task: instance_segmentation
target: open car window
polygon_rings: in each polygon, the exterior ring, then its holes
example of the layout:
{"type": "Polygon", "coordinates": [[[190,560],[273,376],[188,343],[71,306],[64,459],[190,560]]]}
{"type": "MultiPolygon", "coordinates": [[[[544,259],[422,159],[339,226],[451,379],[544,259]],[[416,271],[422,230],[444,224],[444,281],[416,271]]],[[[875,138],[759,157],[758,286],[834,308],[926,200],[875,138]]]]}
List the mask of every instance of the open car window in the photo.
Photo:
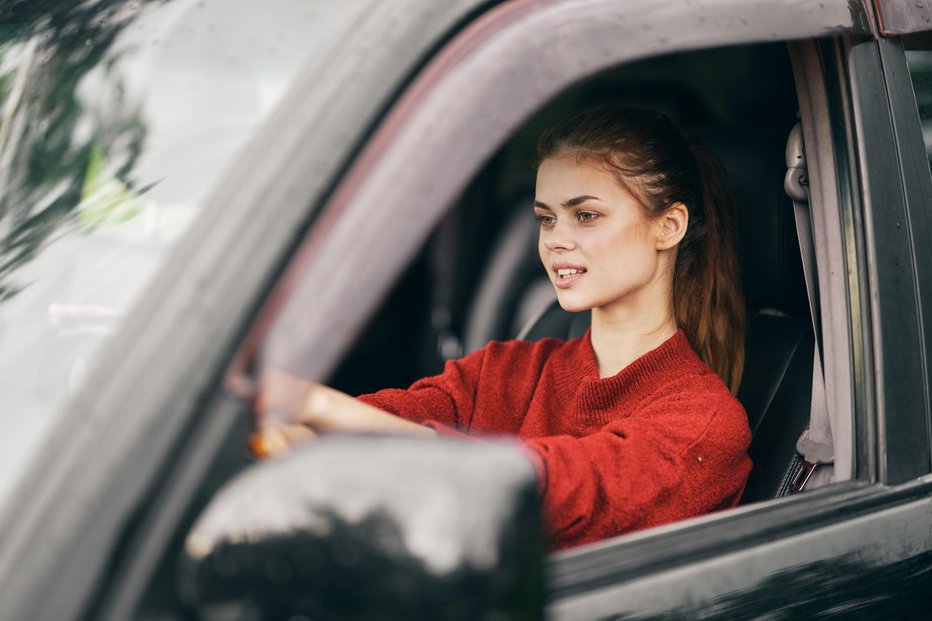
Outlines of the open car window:
{"type": "MultiPolygon", "coordinates": [[[[785,174],[784,147],[797,107],[786,55],[780,61],[781,81],[774,83],[767,114],[753,115],[753,88],[743,83],[757,57],[724,50],[687,53],[673,60],[631,66],[613,86],[611,72],[576,89],[560,93],[567,85],[623,62],[642,58],[651,49],[668,52],[670,47],[646,34],[633,36],[630,47],[617,45],[610,56],[594,52],[602,48],[593,43],[593,58],[568,64],[559,59],[563,45],[572,50],[576,37],[617,41],[617,32],[601,29],[594,15],[565,16],[558,5],[524,22],[505,12],[496,26],[509,33],[488,41],[479,26],[445,50],[406,93],[333,195],[309,241],[303,246],[266,308],[258,351],[244,353],[240,365],[254,354],[259,367],[283,368],[308,379],[329,379],[367,321],[375,315],[372,331],[399,334],[394,328],[380,327],[380,318],[390,323],[392,311],[410,336],[419,324],[431,327],[413,338],[424,339],[415,346],[397,343],[383,347],[368,345],[370,358],[392,368],[388,384],[402,385],[438,365],[437,359],[408,360],[412,352],[440,350],[446,356],[459,354],[490,338],[508,338],[540,302],[530,294],[502,319],[506,330],[481,332],[469,318],[481,286],[497,236],[502,236],[511,218],[527,204],[534,134],[575,107],[615,99],[669,110],[691,132],[733,158],[733,176],[743,176],[744,203],[751,204],[760,195],[766,201],[783,201],[788,207],[780,217],[791,219],[791,210],[777,178],[785,174]],[[418,253],[457,196],[463,196],[457,225],[441,224],[434,247],[449,246],[456,228],[471,229],[478,242],[465,241],[465,256],[452,259],[418,253]],[[405,291],[427,286],[432,293],[413,296],[412,306],[375,310],[403,268],[414,260],[405,291]],[[691,62],[714,64],[717,53],[725,64],[736,63],[732,71],[716,71],[712,79],[690,96],[691,62]],[[536,46],[520,33],[544,30],[565,17],[578,30],[546,46],[536,46]],[[650,76],[664,72],[662,62],[682,64],[673,72],[683,80],[666,83],[650,76]],[[746,170],[754,165],[769,170],[775,181],[768,189],[757,189],[756,182],[768,173],[746,170]],[[342,299],[360,300],[351,307],[321,301],[342,299]],[[487,72],[492,60],[509,70],[487,72]],[[548,110],[540,110],[541,102],[558,95],[548,110]],[[389,362],[401,350],[405,363],[389,362]],[[492,158],[492,163],[482,176],[475,175],[492,158]],[[394,373],[407,364],[408,377],[394,373]],[[484,210],[472,208],[479,203],[495,206],[484,210]],[[742,147],[759,159],[742,157],[742,147]],[[460,308],[438,308],[448,302],[460,308]]],[[[777,259],[761,255],[754,260],[762,264],[787,262],[771,272],[772,283],[752,278],[747,287],[763,314],[808,316],[806,296],[799,273],[791,275],[793,253],[782,253],[777,259]],[[772,289],[787,290],[792,302],[766,300],[772,289]]],[[[350,393],[386,387],[359,377],[359,366],[339,376],[350,393]]],[[[846,338],[830,388],[850,392],[846,338]]],[[[841,401],[833,407],[837,416],[851,416],[850,402],[841,401]]],[[[839,227],[826,222],[820,230],[840,236],[839,227]]],[[[841,245],[822,244],[824,253],[839,253],[841,245]]],[[[851,478],[850,459],[837,479],[851,478]]],[[[769,33],[745,34],[748,39],[767,40],[769,33]]],[[[708,41],[721,42],[724,38],[709,30],[708,41]]],[[[825,296],[838,295],[838,286],[825,288],[825,296]]],[[[745,214],[747,223],[754,228],[754,214],[745,214]]],[[[685,47],[700,48],[705,44],[696,40],[685,47]]],[[[836,308],[847,308],[844,294],[836,308]]],[[[650,33],[649,23],[635,31],[650,33]]],[[[480,26],[494,22],[490,14],[480,26]]]]}
{"type": "MultiPolygon", "coordinates": [[[[671,112],[685,129],[724,155],[738,184],[749,233],[784,239],[792,235],[792,208],[783,191],[785,145],[800,105],[785,44],[744,48],[720,48],[723,37],[709,30],[707,42],[693,41],[678,55],[634,63],[652,49],[669,53],[670,48],[645,34],[607,55],[596,53],[601,35],[617,42],[617,32],[600,29],[595,15],[565,15],[558,5],[524,22],[505,12],[491,41],[484,39],[495,12],[441,53],[402,97],[339,186],[267,304],[253,336],[234,367],[234,373],[265,368],[284,369],[303,378],[331,382],[353,394],[403,385],[438,368],[443,358],[459,354],[489,338],[508,338],[539,301],[533,284],[503,319],[504,331],[467,334],[486,272],[496,266],[494,244],[527,212],[531,146],[538,131],[576,107],[615,99],[671,112]],[[590,58],[567,64],[558,59],[563,45],[573,49],[575,38],[593,40],[590,58]],[[539,32],[559,22],[566,35],[538,48],[539,32]],[[756,63],[772,63],[765,69],[780,78],[766,84],[755,82],[756,63]],[[695,78],[720,61],[732,70],[716,70],[703,85],[695,78]],[[390,299],[379,307],[406,266],[412,266],[390,299]],[[763,88],[767,102],[755,107],[752,93],[763,88]],[[354,350],[357,337],[370,320],[368,337],[354,350]],[[442,256],[461,242],[464,256],[442,256]],[[762,217],[751,209],[765,202],[769,208],[762,217]],[[503,71],[487,72],[493,60],[503,71]],[[573,89],[563,90],[583,78],[589,79],[573,89]],[[666,82],[657,75],[678,76],[666,82]],[[549,109],[539,106],[553,97],[549,109]]],[[[811,319],[797,249],[768,248],[749,236],[748,251],[754,262],[746,288],[761,322],[788,325],[798,341],[787,339],[799,385],[788,381],[779,393],[755,387],[758,412],[791,408],[795,418],[792,428],[802,432],[808,423],[813,343],[803,344],[811,319]]],[[[843,319],[837,330],[823,334],[823,344],[833,352],[829,391],[851,393],[846,284],[836,270],[833,285],[827,277],[823,293],[843,319]]],[[[842,235],[833,184],[820,185],[822,173],[830,180],[830,168],[822,168],[814,178],[817,242],[820,263],[845,261],[841,242],[827,237],[842,235]]],[[[781,437],[766,453],[795,455],[796,434],[775,415],[768,419],[765,431],[781,437]]],[[[814,110],[804,119],[812,136],[827,130],[829,121],[814,110]]],[[[842,450],[836,481],[853,477],[852,452],[842,450]]],[[[830,399],[830,413],[839,418],[852,416],[850,399],[830,399]]],[[[758,469],[772,479],[767,485],[784,485],[786,474],[772,466],[758,469]]],[[[822,27],[797,25],[797,37],[823,33],[822,27]]],[[[840,441],[850,443],[853,424],[838,425],[840,441]]],[[[773,335],[766,327],[757,331],[764,343],[773,335]]],[[[830,145],[821,155],[824,162],[835,157],[830,145]]],[[[762,32],[747,39],[767,42],[769,34],[762,32]]]]}

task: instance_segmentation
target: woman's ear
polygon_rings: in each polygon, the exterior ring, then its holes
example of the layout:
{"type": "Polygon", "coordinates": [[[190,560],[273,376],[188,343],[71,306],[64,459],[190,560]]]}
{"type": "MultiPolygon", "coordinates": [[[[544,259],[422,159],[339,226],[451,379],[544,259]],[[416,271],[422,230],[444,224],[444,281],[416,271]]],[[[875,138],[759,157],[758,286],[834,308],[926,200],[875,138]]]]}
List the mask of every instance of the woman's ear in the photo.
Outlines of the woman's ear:
{"type": "Polygon", "coordinates": [[[657,250],[668,250],[674,247],[680,243],[685,235],[688,224],[688,209],[682,202],[676,202],[665,210],[656,220],[658,226],[657,241],[656,246],[657,250]]]}

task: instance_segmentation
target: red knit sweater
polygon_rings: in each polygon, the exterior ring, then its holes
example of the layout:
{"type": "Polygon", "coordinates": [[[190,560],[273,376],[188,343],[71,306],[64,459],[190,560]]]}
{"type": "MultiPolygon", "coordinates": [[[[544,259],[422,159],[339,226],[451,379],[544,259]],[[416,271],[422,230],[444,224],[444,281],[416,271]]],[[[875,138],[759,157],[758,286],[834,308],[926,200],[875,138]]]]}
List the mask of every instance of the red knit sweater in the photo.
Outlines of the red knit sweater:
{"type": "Polygon", "coordinates": [[[750,436],[746,413],[721,380],[694,353],[681,329],[662,345],[639,358],[613,377],[600,379],[589,335],[568,341],[547,339],[534,343],[519,341],[495,342],[459,360],[448,362],[441,375],[419,380],[406,390],[389,389],[360,397],[365,402],[399,416],[443,430],[443,426],[469,433],[517,435],[531,452],[538,467],[546,524],[557,550],[737,505],[752,465],[747,454],[750,436]]]}

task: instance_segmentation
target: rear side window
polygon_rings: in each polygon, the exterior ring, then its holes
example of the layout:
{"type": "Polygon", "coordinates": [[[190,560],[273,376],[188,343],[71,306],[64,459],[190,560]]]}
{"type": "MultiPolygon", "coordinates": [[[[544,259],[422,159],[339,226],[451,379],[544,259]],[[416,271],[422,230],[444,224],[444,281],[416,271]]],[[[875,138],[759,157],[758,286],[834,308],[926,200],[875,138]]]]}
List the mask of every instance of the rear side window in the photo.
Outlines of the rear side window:
{"type": "Polygon", "coordinates": [[[922,127],[923,140],[925,145],[927,157],[932,169],[932,40],[926,40],[922,46],[927,49],[911,49],[905,52],[911,81],[913,85],[922,127]]]}

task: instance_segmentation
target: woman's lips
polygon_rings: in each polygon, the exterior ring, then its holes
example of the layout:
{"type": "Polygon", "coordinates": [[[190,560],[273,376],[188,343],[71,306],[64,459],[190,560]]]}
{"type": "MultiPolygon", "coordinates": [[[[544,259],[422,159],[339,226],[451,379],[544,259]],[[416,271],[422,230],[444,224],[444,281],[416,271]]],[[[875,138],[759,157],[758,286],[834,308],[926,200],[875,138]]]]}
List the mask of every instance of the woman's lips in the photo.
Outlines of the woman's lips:
{"type": "Polygon", "coordinates": [[[571,286],[585,275],[585,273],[579,273],[568,277],[562,278],[558,276],[555,281],[555,286],[561,289],[566,289],[571,287],[571,286]]]}
{"type": "Polygon", "coordinates": [[[555,277],[554,282],[555,286],[561,289],[566,289],[571,287],[576,282],[582,278],[586,273],[585,269],[577,268],[576,274],[569,274],[561,276],[558,269],[555,272],[555,277]]]}

